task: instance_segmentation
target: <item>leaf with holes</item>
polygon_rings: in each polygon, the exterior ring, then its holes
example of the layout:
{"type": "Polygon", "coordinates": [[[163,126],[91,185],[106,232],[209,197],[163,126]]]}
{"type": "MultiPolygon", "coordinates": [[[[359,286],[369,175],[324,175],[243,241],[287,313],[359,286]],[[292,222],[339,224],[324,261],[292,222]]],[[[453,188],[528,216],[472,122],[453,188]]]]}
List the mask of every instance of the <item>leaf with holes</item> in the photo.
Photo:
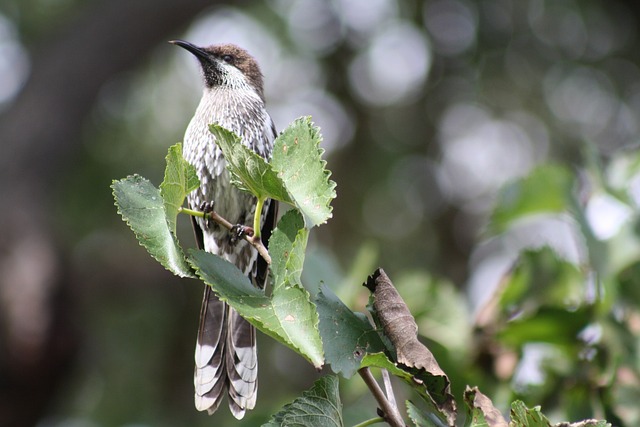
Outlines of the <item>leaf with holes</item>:
{"type": "Polygon", "coordinates": [[[329,179],[331,173],[326,168],[326,161],[322,160],[323,149],[318,147],[322,139],[318,128],[313,125],[310,117],[303,117],[294,121],[275,141],[271,163],[273,169],[282,180],[295,205],[303,214],[306,226],[310,228],[326,222],[332,215],[331,201],[336,197],[335,182],[329,179]]]}
{"type": "MultiPolygon", "coordinates": [[[[199,277],[212,287],[218,296],[232,307],[242,316],[263,332],[291,348],[306,358],[318,369],[324,362],[322,344],[318,330],[318,314],[308,292],[300,284],[290,282],[296,278],[297,273],[292,273],[283,268],[276,279],[280,284],[275,286],[270,297],[261,290],[254,287],[246,276],[235,266],[222,258],[203,251],[191,251],[189,261],[196,270],[199,277]]],[[[283,216],[271,238],[282,239],[272,249],[272,257],[277,260],[282,259],[284,264],[293,265],[295,271],[300,260],[296,247],[305,247],[307,234],[296,227],[302,223],[294,214],[283,216]],[[286,236],[293,236],[293,240],[287,240],[286,236]]]]}
{"type": "Polygon", "coordinates": [[[331,366],[333,372],[342,374],[346,378],[351,378],[360,367],[363,357],[368,353],[375,353],[383,351],[385,347],[377,333],[364,314],[351,311],[327,286],[323,285],[315,299],[320,321],[319,328],[323,343],[326,359],[331,366]]]}

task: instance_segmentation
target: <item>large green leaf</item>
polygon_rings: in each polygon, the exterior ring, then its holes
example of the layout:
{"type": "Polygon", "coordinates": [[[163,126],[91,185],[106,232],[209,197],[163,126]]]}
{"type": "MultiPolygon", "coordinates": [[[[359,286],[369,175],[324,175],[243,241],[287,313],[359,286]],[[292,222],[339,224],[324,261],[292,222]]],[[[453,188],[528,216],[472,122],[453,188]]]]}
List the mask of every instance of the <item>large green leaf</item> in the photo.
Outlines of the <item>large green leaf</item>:
{"type": "Polygon", "coordinates": [[[254,287],[249,280],[236,266],[217,256],[200,250],[191,250],[189,261],[196,270],[198,276],[213,288],[214,292],[246,319],[263,332],[296,351],[307,359],[318,369],[323,363],[322,346],[317,327],[318,323],[318,316],[309,294],[304,288],[284,283],[268,297],[263,291],[254,287]]]}
{"type": "Polygon", "coordinates": [[[591,309],[582,307],[578,309],[571,311],[565,309],[545,306],[540,308],[529,316],[518,318],[507,323],[497,335],[501,342],[511,346],[518,347],[530,342],[543,342],[577,349],[581,345],[577,338],[578,334],[592,321],[591,309]]]}
{"type": "Polygon", "coordinates": [[[261,199],[269,198],[293,204],[293,202],[280,178],[268,162],[255,152],[242,144],[240,138],[232,132],[216,124],[211,124],[208,129],[216,138],[216,142],[223,152],[227,164],[227,168],[231,175],[232,183],[242,190],[246,191],[261,199]]]}
{"type": "Polygon", "coordinates": [[[285,304],[290,295],[299,292],[305,299],[299,303],[308,313],[311,323],[305,331],[306,337],[303,338],[307,347],[319,360],[323,359],[322,343],[318,328],[319,320],[317,311],[309,293],[302,285],[301,276],[309,231],[305,226],[301,215],[297,210],[290,210],[279,220],[276,228],[273,232],[269,241],[269,249],[273,262],[271,269],[274,285],[271,297],[274,304],[281,299],[285,304]]]}
{"type": "Polygon", "coordinates": [[[335,183],[329,179],[331,173],[325,168],[326,162],[321,157],[324,151],[319,146],[321,139],[319,129],[312,124],[310,117],[295,120],[275,141],[270,164],[242,144],[238,136],[216,124],[210,125],[210,131],[216,136],[216,142],[223,151],[233,183],[243,190],[251,193],[259,198],[269,198],[285,202],[294,206],[302,212],[307,229],[323,223],[331,217],[331,200],[336,196],[335,183]]]}
{"type": "Polygon", "coordinates": [[[464,360],[469,349],[470,336],[471,330],[469,326],[472,322],[467,304],[466,297],[450,282],[444,279],[433,277],[423,270],[408,270],[395,275],[394,284],[400,294],[412,296],[406,300],[407,306],[417,322],[421,336],[442,345],[450,351],[450,357],[456,360],[464,360]]]}
{"type": "Polygon", "coordinates": [[[312,124],[310,117],[304,117],[294,121],[275,141],[271,163],[273,169],[282,180],[296,207],[302,212],[305,219],[305,223],[309,228],[324,223],[332,216],[330,203],[336,196],[335,188],[336,184],[329,179],[331,173],[325,168],[326,162],[321,158],[324,150],[318,147],[321,140],[319,129],[312,124]]]}
{"type": "Polygon", "coordinates": [[[329,375],[321,378],[316,381],[310,390],[303,392],[302,396],[296,399],[291,403],[284,406],[281,411],[274,415],[269,422],[263,425],[264,427],[341,427],[344,425],[342,417],[342,406],[339,395],[338,380],[336,376],[329,375]]]}
{"type": "Polygon", "coordinates": [[[362,359],[366,353],[375,353],[383,351],[385,347],[378,334],[363,314],[352,312],[327,286],[323,285],[315,300],[320,320],[319,328],[323,343],[326,360],[330,363],[333,372],[342,374],[346,378],[351,378],[360,367],[362,359]]]}
{"type": "Polygon", "coordinates": [[[118,212],[134,232],[139,243],[146,248],[150,255],[166,268],[181,277],[195,277],[189,265],[186,261],[182,251],[167,219],[164,202],[159,190],[146,179],[136,174],[112,183],[112,188],[118,212]]]}
{"type": "Polygon", "coordinates": [[[504,186],[500,192],[490,222],[490,228],[495,234],[505,231],[511,223],[528,215],[543,213],[559,213],[572,209],[571,193],[574,181],[571,173],[564,167],[553,165],[545,165],[536,169],[527,176],[504,186]]]}
{"type": "Polygon", "coordinates": [[[413,423],[417,427],[438,427],[438,424],[434,423],[429,417],[427,413],[424,412],[410,401],[408,399],[406,402],[407,414],[413,423]]]}
{"type": "Polygon", "coordinates": [[[506,312],[512,312],[515,307],[534,307],[540,305],[546,305],[564,308],[582,305],[585,301],[584,283],[587,279],[584,271],[577,266],[559,257],[556,252],[546,246],[540,249],[523,251],[520,256],[513,272],[505,278],[505,285],[500,296],[500,308],[506,312]]]}
{"type": "Polygon", "coordinates": [[[269,251],[272,258],[271,273],[274,277],[274,289],[277,289],[285,283],[301,286],[301,277],[309,231],[304,225],[303,219],[300,213],[296,210],[290,210],[281,218],[269,241],[269,251]]]}
{"type": "Polygon", "coordinates": [[[178,143],[170,147],[166,159],[166,166],[164,179],[160,186],[160,192],[163,199],[166,216],[169,227],[172,233],[176,234],[176,227],[177,217],[179,210],[182,206],[186,197],[189,193],[197,188],[200,184],[195,168],[184,159],[182,155],[182,144],[178,143]]]}

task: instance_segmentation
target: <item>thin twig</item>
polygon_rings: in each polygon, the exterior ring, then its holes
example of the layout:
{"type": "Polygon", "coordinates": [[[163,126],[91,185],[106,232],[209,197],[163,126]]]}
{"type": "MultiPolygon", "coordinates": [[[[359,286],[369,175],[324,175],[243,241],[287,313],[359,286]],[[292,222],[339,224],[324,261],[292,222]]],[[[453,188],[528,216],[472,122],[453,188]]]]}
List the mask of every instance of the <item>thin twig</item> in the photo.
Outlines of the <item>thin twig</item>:
{"type": "Polygon", "coordinates": [[[385,387],[386,396],[390,403],[393,407],[397,408],[397,404],[392,386],[389,373],[387,369],[381,369],[382,379],[383,377],[383,383],[385,387]]]}
{"type": "Polygon", "coordinates": [[[393,406],[385,396],[384,393],[370,371],[368,367],[358,369],[358,372],[372,393],[383,413],[383,417],[388,424],[392,427],[406,427],[401,417],[398,408],[393,406]]]}
{"type": "MultiPolygon", "coordinates": [[[[178,212],[205,219],[210,219],[230,231],[234,225],[214,211],[206,213],[204,212],[181,207],[178,212]]],[[[271,258],[266,247],[264,245],[260,237],[253,235],[244,235],[243,238],[250,244],[255,247],[263,259],[270,265],[271,263],[271,258]]]]}

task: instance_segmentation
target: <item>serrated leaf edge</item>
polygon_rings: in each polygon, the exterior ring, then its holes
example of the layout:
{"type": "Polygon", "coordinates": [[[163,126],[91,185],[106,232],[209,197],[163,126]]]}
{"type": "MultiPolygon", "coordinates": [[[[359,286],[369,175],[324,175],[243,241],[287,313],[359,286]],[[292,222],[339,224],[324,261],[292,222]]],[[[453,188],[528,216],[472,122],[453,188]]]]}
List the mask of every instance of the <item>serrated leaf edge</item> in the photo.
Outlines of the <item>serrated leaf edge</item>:
{"type": "MultiPolygon", "coordinates": [[[[168,271],[179,277],[197,278],[192,267],[191,270],[191,274],[181,274],[178,269],[173,269],[166,265],[163,259],[160,258],[149,251],[142,242],[140,234],[132,226],[129,220],[123,214],[117,201],[115,185],[119,182],[129,179],[141,179],[153,185],[150,180],[138,174],[134,174],[118,180],[113,179],[110,187],[112,190],[112,195],[114,199],[114,205],[117,209],[117,213],[135,235],[137,243],[147,251],[147,253],[168,271]]],[[[187,261],[188,261],[176,235],[171,230],[167,223],[167,227],[176,246],[178,253],[182,256],[186,266],[191,266],[187,261]]],[[[176,264],[167,258],[166,262],[170,265],[174,265],[176,264]]],[[[166,220],[166,210],[165,212],[165,222],[166,220]]],[[[163,202],[163,210],[165,210],[163,202]]]]}
{"type": "MultiPolygon", "coordinates": [[[[315,368],[321,368],[324,364],[324,353],[321,347],[322,360],[318,364],[308,355],[303,352],[301,347],[295,345],[283,323],[284,320],[275,314],[273,302],[273,296],[268,296],[263,294],[270,304],[269,308],[274,314],[274,316],[277,320],[277,324],[283,332],[283,335],[271,329],[266,327],[264,323],[260,317],[249,315],[245,316],[241,314],[243,317],[267,335],[272,336],[278,336],[277,340],[286,340],[285,345],[293,349],[299,354],[309,361],[315,368]]],[[[213,284],[208,282],[200,273],[201,269],[193,261],[191,257],[186,260],[191,266],[198,278],[211,288],[219,299],[233,307],[228,298],[218,292],[213,284]]],[[[307,301],[312,304],[314,309],[311,311],[316,313],[313,326],[317,332],[319,321],[316,305],[311,300],[309,292],[303,287],[289,284],[285,280],[283,287],[289,286],[297,288],[302,291],[307,298],[307,301]]],[[[241,272],[236,266],[230,263],[236,269],[241,272]]],[[[320,344],[322,341],[319,332],[320,344]]],[[[218,256],[210,253],[211,256],[218,256]]]]}
{"type": "MultiPolygon", "coordinates": [[[[333,217],[333,207],[330,202],[337,197],[336,189],[337,183],[330,179],[332,172],[326,168],[327,161],[321,157],[325,152],[324,148],[320,147],[320,144],[323,140],[322,135],[318,126],[316,126],[312,120],[311,116],[307,115],[308,116],[302,116],[294,120],[286,129],[297,126],[300,123],[306,124],[310,132],[312,132],[312,139],[316,139],[315,146],[317,150],[321,168],[324,180],[328,185],[327,191],[329,192],[329,197],[326,206],[328,209],[327,217],[322,221],[309,227],[307,216],[303,214],[305,225],[309,228],[327,223],[328,220],[333,217]]],[[[290,195],[292,194],[287,190],[291,198],[294,203],[296,208],[301,208],[300,202],[290,195]]],[[[282,172],[283,171],[272,167],[272,169],[279,177],[282,172]]],[[[283,134],[282,132],[276,140],[280,139],[283,134]]]]}

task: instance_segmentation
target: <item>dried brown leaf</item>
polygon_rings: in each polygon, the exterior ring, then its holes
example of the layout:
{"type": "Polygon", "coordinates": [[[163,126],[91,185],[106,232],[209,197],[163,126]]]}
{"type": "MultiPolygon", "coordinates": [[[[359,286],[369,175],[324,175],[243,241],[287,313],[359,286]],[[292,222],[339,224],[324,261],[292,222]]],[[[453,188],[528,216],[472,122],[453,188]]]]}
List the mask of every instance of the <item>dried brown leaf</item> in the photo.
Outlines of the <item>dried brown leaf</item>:
{"type": "Polygon", "coordinates": [[[468,386],[464,393],[464,399],[468,406],[471,417],[475,418],[476,412],[477,411],[481,412],[476,416],[481,416],[489,427],[508,427],[508,424],[500,411],[496,408],[488,397],[479,391],[477,387],[470,388],[468,386]]]}
{"type": "Polygon", "coordinates": [[[428,348],[417,339],[418,326],[406,304],[384,271],[379,268],[368,279],[365,285],[372,293],[374,314],[383,330],[385,335],[394,347],[399,367],[412,374],[416,383],[423,384],[439,410],[445,414],[450,425],[454,424],[456,413],[456,403],[450,391],[450,382],[447,376],[438,364],[435,358],[428,348]]]}

